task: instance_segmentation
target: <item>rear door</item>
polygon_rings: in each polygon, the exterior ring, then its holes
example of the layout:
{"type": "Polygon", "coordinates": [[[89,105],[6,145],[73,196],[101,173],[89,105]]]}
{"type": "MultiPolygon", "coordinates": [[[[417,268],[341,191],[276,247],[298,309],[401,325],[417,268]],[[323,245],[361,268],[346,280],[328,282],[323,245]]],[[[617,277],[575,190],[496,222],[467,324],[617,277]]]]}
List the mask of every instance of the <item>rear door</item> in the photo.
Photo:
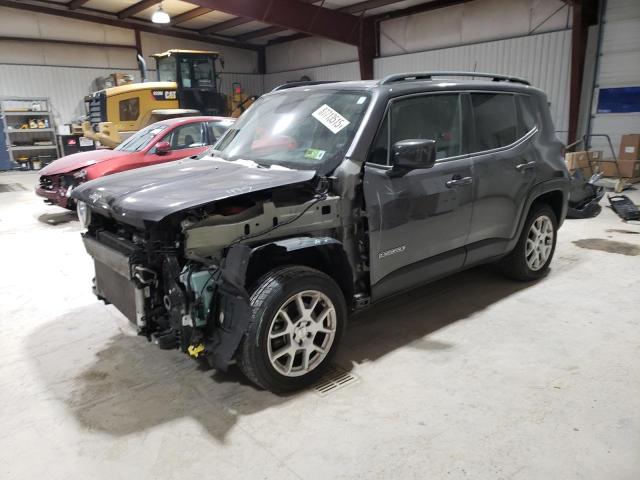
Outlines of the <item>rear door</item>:
{"type": "Polygon", "coordinates": [[[465,137],[461,97],[457,92],[403,97],[391,101],[365,166],[364,181],[364,193],[369,225],[370,278],[374,300],[427,281],[461,267],[464,261],[464,252],[471,216],[472,188],[472,161],[466,153],[465,137]],[[437,161],[432,168],[414,170],[400,176],[395,176],[390,164],[390,149],[395,142],[409,139],[432,139],[436,141],[437,161]]]}
{"type": "Polygon", "coordinates": [[[508,240],[516,234],[517,226],[528,193],[534,184],[539,166],[538,153],[533,141],[537,131],[534,119],[528,110],[522,109],[528,98],[524,95],[501,92],[470,92],[470,99],[474,130],[474,139],[472,143],[474,178],[474,204],[468,241],[470,245],[467,263],[473,263],[492,256],[502,254],[508,240]]]}

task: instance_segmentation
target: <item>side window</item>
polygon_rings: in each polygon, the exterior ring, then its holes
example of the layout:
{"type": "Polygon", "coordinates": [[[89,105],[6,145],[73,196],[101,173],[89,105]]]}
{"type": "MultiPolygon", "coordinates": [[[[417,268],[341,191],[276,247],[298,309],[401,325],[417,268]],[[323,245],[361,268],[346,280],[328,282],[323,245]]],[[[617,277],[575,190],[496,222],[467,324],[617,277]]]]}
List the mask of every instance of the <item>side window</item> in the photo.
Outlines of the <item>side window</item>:
{"type": "Polygon", "coordinates": [[[519,129],[518,136],[522,137],[537,125],[536,109],[530,96],[526,95],[517,95],[516,97],[519,109],[519,129]]]}
{"type": "Polygon", "coordinates": [[[430,139],[436,141],[436,161],[466,153],[462,145],[461,108],[460,94],[434,94],[397,100],[393,101],[387,115],[373,143],[369,162],[384,165],[389,165],[389,146],[401,140],[416,139],[430,139]]]}
{"type": "Polygon", "coordinates": [[[202,123],[191,123],[193,124],[184,125],[176,128],[163,139],[170,143],[172,150],[177,150],[201,146],[204,145],[202,131],[202,123]]]}
{"type": "Polygon", "coordinates": [[[191,71],[190,64],[188,59],[182,59],[180,63],[180,73],[182,85],[185,88],[192,88],[191,71]]]}
{"type": "Polygon", "coordinates": [[[390,144],[409,139],[431,139],[436,141],[436,159],[438,160],[459,155],[463,153],[461,138],[461,109],[460,94],[437,94],[410,98],[392,102],[390,128],[390,144]]]}
{"type": "Polygon", "coordinates": [[[472,93],[471,97],[474,115],[475,131],[475,151],[483,151],[506,146],[514,142],[517,137],[517,120],[514,95],[497,93],[472,93]]]}
{"type": "Polygon", "coordinates": [[[130,98],[119,102],[119,115],[120,121],[134,121],[138,119],[140,109],[139,104],[139,98],[130,98]]]}
{"type": "Polygon", "coordinates": [[[213,71],[211,67],[209,59],[197,59],[193,61],[194,77],[194,87],[199,88],[204,88],[213,86],[213,71]]]}

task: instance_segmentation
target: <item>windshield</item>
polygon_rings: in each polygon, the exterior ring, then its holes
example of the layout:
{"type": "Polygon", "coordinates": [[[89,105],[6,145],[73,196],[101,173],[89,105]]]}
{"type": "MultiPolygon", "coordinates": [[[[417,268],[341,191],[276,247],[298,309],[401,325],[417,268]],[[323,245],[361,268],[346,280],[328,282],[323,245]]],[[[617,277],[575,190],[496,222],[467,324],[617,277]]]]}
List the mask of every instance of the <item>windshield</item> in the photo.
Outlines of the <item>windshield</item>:
{"type": "Polygon", "coordinates": [[[135,152],[143,150],[159,133],[167,129],[167,126],[163,124],[153,124],[137,132],[113,149],[118,151],[135,152]]]}
{"type": "Polygon", "coordinates": [[[263,97],[250,107],[216,145],[216,153],[226,160],[252,160],[263,166],[277,165],[297,169],[311,169],[316,170],[325,175],[341,162],[364,115],[370,99],[369,94],[364,92],[327,90],[322,90],[294,91],[263,97]]]}

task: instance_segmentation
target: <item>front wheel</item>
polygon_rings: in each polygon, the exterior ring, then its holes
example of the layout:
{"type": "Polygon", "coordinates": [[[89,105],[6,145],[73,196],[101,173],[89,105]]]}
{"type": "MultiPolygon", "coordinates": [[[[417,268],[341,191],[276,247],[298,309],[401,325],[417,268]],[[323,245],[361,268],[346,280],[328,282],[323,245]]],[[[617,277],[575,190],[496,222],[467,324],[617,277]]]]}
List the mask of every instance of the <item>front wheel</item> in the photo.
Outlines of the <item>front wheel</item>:
{"type": "Polygon", "coordinates": [[[301,389],[316,381],[322,374],[332,359],[343,333],[347,315],[345,298],[337,284],[327,275],[314,269],[298,266],[290,266],[271,271],[260,279],[251,296],[251,317],[247,332],[239,349],[238,364],[242,372],[253,382],[263,388],[278,393],[301,389]]]}
{"type": "Polygon", "coordinates": [[[522,231],[520,238],[513,251],[501,261],[502,270],[508,276],[517,280],[526,281],[536,280],[546,274],[554,254],[557,237],[557,220],[554,212],[547,204],[538,204],[533,207],[528,216],[522,231]]]}

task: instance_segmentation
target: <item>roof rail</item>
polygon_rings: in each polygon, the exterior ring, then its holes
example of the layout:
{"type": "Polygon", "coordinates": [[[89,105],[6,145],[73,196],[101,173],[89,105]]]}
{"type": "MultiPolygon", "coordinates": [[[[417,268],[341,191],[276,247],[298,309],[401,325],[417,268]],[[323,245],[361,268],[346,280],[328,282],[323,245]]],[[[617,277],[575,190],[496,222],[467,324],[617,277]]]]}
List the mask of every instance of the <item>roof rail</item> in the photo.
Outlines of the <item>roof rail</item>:
{"type": "Polygon", "coordinates": [[[339,81],[296,81],[292,82],[289,82],[278,86],[273,89],[272,92],[293,88],[301,86],[307,86],[324,84],[335,83],[339,83],[339,81]]]}
{"type": "Polygon", "coordinates": [[[437,71],[435,72],[424,72],[404,73],[388,75],[380,81],[380,85],[385,85],[397,82],[415,80],[432,80],[433,77],[452,76],[476,77],[485,78],[490,78],[492,81],[499,82],[503,81],[508,82],[518,83],[526,85],[531,85],[528,81],[522,78],[497,74],[472,72],[454,71],[437,71]]]}

